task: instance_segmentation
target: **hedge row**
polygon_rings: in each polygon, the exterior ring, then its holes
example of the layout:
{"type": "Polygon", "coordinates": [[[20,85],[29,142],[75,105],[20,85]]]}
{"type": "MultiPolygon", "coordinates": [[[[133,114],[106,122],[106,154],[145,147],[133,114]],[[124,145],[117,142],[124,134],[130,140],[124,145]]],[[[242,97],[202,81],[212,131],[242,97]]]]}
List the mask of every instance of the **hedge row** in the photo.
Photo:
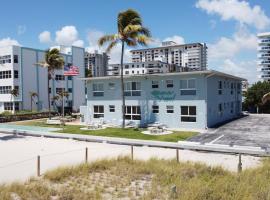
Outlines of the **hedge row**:
{"type": "MultiPolygon", "coordinates": [[[[1,116],[0,114],[0,123],[16,121],[30,120],[34,119],[47,118],[49,117],[49,112],[42,112],[38,113],[27,113],[21,114],[7,115],[3,115],[1,116]]],[[[53,116],[57,115],[57,112],[51,112],[51,116],[53,116]]]]}

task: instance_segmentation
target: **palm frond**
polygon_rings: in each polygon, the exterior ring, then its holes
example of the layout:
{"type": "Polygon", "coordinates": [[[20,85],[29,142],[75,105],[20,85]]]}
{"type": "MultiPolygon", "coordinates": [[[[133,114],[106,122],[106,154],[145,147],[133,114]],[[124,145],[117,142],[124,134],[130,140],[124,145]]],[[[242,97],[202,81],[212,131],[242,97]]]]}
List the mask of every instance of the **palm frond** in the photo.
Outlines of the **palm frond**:
{"type": "Polygon", "coordinates": [[[151,37],[151,33],[150,32],[147,28],[140,25],[128,25],[123,31],[123,35],[130,37],[132,37],[132,35],[141,34],[147,36],[147,37],[151,37]]]}
{"type": "Polygon", "coordinates": [[[118,34],[113,34],[109,35],[105,35],[98,40],[98,45],[101,46],[108,42],[116,41],[119,37],[118,38],[118,34]]]}
{"type": "Polygon", "coordinates": [[[150,38],[144,35],[138,35],[136,38],[138,44],[142,45],[143,46],[147,46],[147,44],[152,40],[150,38]]]}
{"type": "Polygon", "coordinates": [[[131,25],[137,25],[135,24],[141,25],[142,21],[140,16],[138,12],[132,9],[129,9],[125,11],[119,13],[117,18],[118,32],[121,33],[122,33],[126,26],[131,25]]]}
{"type": "Polygon", "coordinates": [[[266,104],[269,100],[270,102],[270,92],[266,94],[262,97],[262,104],[266,104]]]}
{"type": "Polygon", "coordinates": [[[109,53],[111,52],[112,48],[116,46],[117,45],[117,41],[112,41],[108,46],[106,49],[106,52],[109,53]]]}

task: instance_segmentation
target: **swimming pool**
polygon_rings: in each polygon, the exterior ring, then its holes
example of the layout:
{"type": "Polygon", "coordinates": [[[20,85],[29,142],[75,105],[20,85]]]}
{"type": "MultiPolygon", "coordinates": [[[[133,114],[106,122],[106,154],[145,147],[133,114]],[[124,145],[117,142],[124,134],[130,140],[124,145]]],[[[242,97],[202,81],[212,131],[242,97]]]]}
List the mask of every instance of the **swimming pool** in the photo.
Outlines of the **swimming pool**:
{"type": "Polygon", "coordinates": [[[10,124],[0,124],[0,130],[8,130],[8,131],[12,130],[25,131],[29,131],[44,132],[48,132],[62,130],[61,128],[53,128],[47,127],[31,126],[20,125],[10,124]]]}

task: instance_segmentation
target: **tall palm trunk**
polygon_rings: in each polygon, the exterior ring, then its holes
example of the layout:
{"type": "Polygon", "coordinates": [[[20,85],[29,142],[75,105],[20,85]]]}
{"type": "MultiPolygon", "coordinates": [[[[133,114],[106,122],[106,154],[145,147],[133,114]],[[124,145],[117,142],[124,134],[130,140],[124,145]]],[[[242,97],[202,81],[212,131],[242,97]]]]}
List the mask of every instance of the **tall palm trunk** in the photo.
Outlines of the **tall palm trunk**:
{"type": "Polygon", "coordinates": [[[122,103],[122,128],[125,128],[125,102],[124,87],[123,71],[123,64],[124,48],[124,41],[122,41],[122,45],[121,58],[121,87],[122,103]]]}
{"type": "Polygon", "coordinates": [[[48,103],[49,115],[49,119],[51,119],[51,106],[50,97],[50,93],[49,88],[50,90],[50,83],[49,85],[50,81],[51,76],[50,78],[50,73],[48,69],[48,78],[47,82],[48,92],[48,103]]]}
{"type": "Polygon", "coordinates": [[[31,96],[31,113],[33,111],[32,106],[33,98],[31,96]]]}

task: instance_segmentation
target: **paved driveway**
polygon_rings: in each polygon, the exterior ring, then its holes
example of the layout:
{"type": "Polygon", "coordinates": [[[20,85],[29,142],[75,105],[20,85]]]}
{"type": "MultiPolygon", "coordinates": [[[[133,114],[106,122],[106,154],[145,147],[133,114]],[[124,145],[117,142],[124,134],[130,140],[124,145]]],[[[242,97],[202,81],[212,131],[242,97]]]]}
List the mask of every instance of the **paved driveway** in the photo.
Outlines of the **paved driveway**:
{"type": "Polygon", "coordinates": [[[209,130],[208,133],[204,133],[194,137],[188,140],[191,141],[204,143],[223,144],[230,145],[253,146],[266,147],[270,147],[270,115],[264,114],[255,115],[257,114],[253,114],[231,122],[224,125],[216,129],[209,130]]]}

